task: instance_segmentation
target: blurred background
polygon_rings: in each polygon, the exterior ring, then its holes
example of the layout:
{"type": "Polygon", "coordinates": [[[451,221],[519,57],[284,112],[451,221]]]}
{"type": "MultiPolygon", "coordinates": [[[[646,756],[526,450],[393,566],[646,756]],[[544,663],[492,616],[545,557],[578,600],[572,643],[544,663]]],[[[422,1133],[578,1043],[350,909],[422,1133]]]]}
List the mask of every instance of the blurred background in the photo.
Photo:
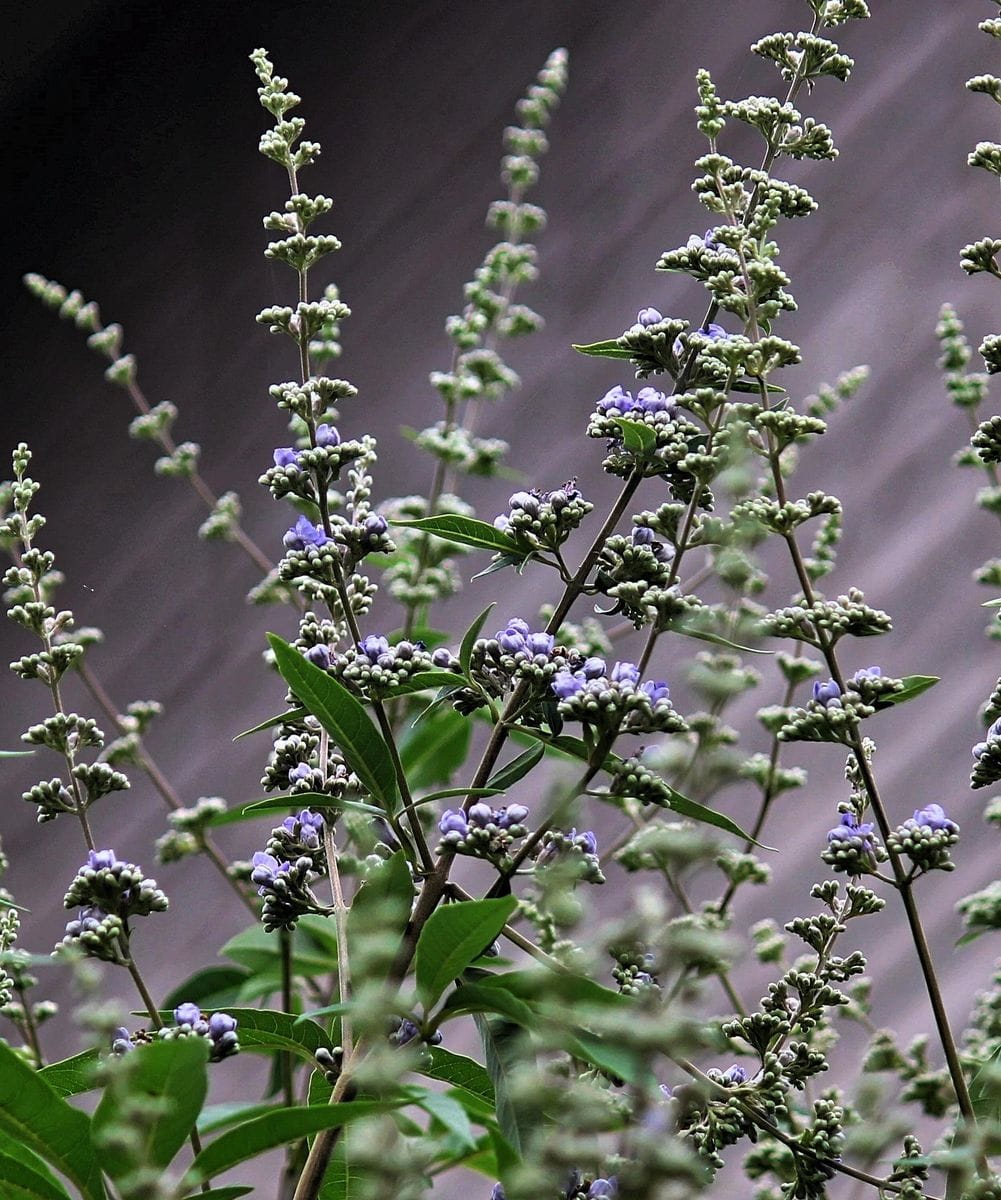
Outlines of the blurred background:
{"type": "MultiPolygon", "coordinates": [[[[778,73],[746,50],[761,35],[809,23],[803,0],[612,5],[596,0],[503,3],[104,3],[39,1],[8,27],[0,84],[6,210],[0,268],[4,387],[0,396],[0,443],[30,442],[49,546],[67,578],[59,602],[107,635],[90,659],[117,704],[153,697],[165,706],[147,745],[185,802],[220,794],[235,804],[257,797],[267,743],[231,737],[277,710],[283,691],[261,663],[264,630],[292,633],[291,614],[244,604],[259,574],[235,546],[197,540],[203,509],[185,484],[153,477],[151,448],[126,436],[133,410],[78,334],[22,291],[21,273],[37,270],[98,301],[105,321],[121,321],[147,397],[178,404],[177,438],[202,444],[202,472],[215,490],[241,493],[245,528],[276,558],[288,517],[256,483],[285,427],[266,390],[295,371],[290,348],[253,322],[260,307],[292,298],[293,273],[265,262],[262,216],[287,198],[285,174],[255,152],[265,121],[247,53],[263,44],[304,101],[299,111],[324,152],[301,185],[336,201],[327,225],[345,245],[327,264],[354,316],[345,324],[338,372],[359,386],[340,423],[348,436],[370,431],[380,439],[377,498],[425,490],[431,466],[398,432],[439,418],[439,402],[426,377],[451,361],[443,324],[492,239],[482,220],[499,187],[500,136],[520,96],[554,46],[570,48],[570,89],[554,120],[535,200],[549,211],[549,227],[539,238],[541,280],[523,295],[548,321],[542,334],[511,345],[507,358],[523,379],[516,396],[484,414],[478,431],[506,438],[527,485],[551,488],[575,473],[598,509],[612,493],[597,444],[582,436],[595,398],[628,375],[613,364],[577,357],[569,345],[617,335],[645,304],[699,322],[706,302],[691,280],[654,273],[657,257],[709,223],[690,191],[693,159],[705,149],[693,120],[695,68],[709,66],[724,97],[775,93],[778,73]]],[[[933,875],[918,891],[956,1021],[989,975],[996,947],[990,936],[960,951],[954,901],[997,875],[999,843],[967,781],[979,710],[1000,671],[972,570],[996,551],[998,523],[973,505],[980,478],[950,465],[968,430],[944,398],[933,331],[941,302],[954,301],[974,343],[998,326],[996,284],[959,271],[959,247],[998,230],[997,186],[964,160],[977,140],[998,137],[998,108],[963,89],[970,75],[997,69],[997,44],[976,30],[990,4],[877,3],[873,19],[835,32],[857,66],[847,86],[826,79],[799,107],[832,125],[840,161],[780,165],[819,200],[818,214],[779,229],[782,259],[801,309],[777,329],[803,346],[804,362],[782,381],[801,397],[856,363],[870,364],[871,380],[803,457],[797,490],[830,489],[844,500],[846,535],[829,593],[855,585],[896,618],[893,635],[844,655],[849,671],[877,660],[889,674],[941,674],[942,682],[922,699],[879,718],[877,773],[894,820],[937,800],[964,826],[955,876],[933,875]]],[[[136,949],[158,997],[245,923],[229,892],[197,860],[155,869],[150,842],[166,828],[161,801],[135,770],[131,792],[105,801],[91,813],[100,843],[148,865],[172,897],[171,913],[140,930],[136,949]]],[[[0,832],[12,864],[5,881],[29,908],[22,944],[44,952],[62,933],[62,893],[83,855],[72,821],[38,827],[19,794],[52,766],[41,759],[4,762],[0,832]]],[[[745,894],[739,923],[800,912],[843,786],[835,748],[791,746],[782,761],[810,768],[808,788],[784,797],[767,831],[779,887],[745,894]]],[[[894,916],[874,929],[875,1020],[922,1032],[931,1022],[904,925],[894,916]]],[[[8,679],[0,703],[0,747],[15,748],[22,728],[47,714],[43,690],[8,679]]],[[[500,577],[503,615],[534,615],[551,581],[534,571],[500,577]]],[[[456,631],[493,596],[495,576],[468,587],[446,611],[456,631]]],[[[512,484],[488,479],[468,489],[483,518],[505,510],[512,484]]],[[[753,709],[778,700],[780,686],[766,661],[763,684],[740,711],[755,749],[753,709]]],[[[249,857],[265,835],[241,825],[218,839],[232,857],[249,857]]],[[[35,649],[9,621],[0,630],[2,662],[35,649]]],[[[753,137],[728,131],[722,149],[747,162],[760,156],[753,137]]],[[[657,673],[675,681],[689,645],[665,647],[657,673]]],[[[756,792],[723,797],[736,820],[751,822],[756,792]]],[[[785,563],[775,559],[774,603],[794,590],[785,563]]],[[[51,1029],[46,1048],[70,1053],[75,1034],[51,1029]]],[[[616,813],[593,815],[604,837],[618,833],[616,813]]],[[[55,971],[42,991],[68,999],[55,971]]],[[[746,969],[751,992],[764,978],[752,963],[746,969]]],[[[69,682],[70,704],[93,710],[69,682]]],[[[129,1003],[128,980],[107,977],[129,1003]]]]}

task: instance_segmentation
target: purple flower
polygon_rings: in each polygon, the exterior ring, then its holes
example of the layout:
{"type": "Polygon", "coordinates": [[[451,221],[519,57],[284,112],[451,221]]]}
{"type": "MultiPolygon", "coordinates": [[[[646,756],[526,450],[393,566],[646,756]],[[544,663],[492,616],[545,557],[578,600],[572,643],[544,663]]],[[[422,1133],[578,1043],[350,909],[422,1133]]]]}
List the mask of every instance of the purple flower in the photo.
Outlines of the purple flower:
{"type": "Polygon", "coordinates": [[[597,410],[604,415],[615,413],[621,416],[632,411],[636,406],[631,394],[623,389],[620,385],[616,385],[605,394],[597,403],[597,410]]]}
{"type": "Polygon", "coordinates": [[[636,404],[646,412],[664,412],[672,409],[673,405],[665,394],[652,387],[644,387],[637,393],[636,404]]]}
{"type": "Polygon", "coordinates": [[[390,654],[390,648],[388,640],[384,636],[374,635],[368,635],[358,643],[358,647],[361,652],[373,665],[377,665],[381,657],[390,654]]]}
{"type": "Polygon", "coordinates": [[[593,831],[587,830],[577,834],[575,830],[571,830],[571,838],[573,842],[583,853],[593,855],[597,854],[597,843],[596,836],[593,831]]]}
{"type": "Polygon", "coordinates": [[[291,447],[276,448],[273,452],[273,459],[276,467],[298,466],[299,462],[299,455],[298,451],[291,447]]]}
{"type": "Polygon", "coordinates": [[[618,1193],[616,1177],[612,1176],[607,1179],[603,1178],[598,1178],[593,1181],[590,1186],[587,1193],[587,1200],[596,1200],[600,1198],[616,1197],[618,1193]]]}
{"type": "Polygon", "coordinates": [[[530,634],[530,629],[528,623],[522,619],[517,617],[508,619],[507,626],[507,630],[512,630],[521,634],[526,637],[530,634]]]}
{"type": "Polygon", "coordinates": [[[363,547],[367,549],[376,546],[381,539],[388,531],[388,524],[384,517],[377,514],[369,514],[363,522],[361,539],[363,547]]]}
{"type": "Polygon", "coordinates": [[[635,664],[624,661],[614,663],[611,673],[611,681],[617,683],[623,683],[638,684],[640,677],[640,673],[639,669],[635,664]]]}
{"type": "Polygon", "coordinates": [[[125,1054],[135,1048],[134,1047],[129,1030],[124,1027],[117,1027],[112,1034],[111,1047],[112,1054],[120,1055],[125,1054]]]}
{"type": "Polygon", "coordinates": [[[1001,718],[997,718],[986,731],[984,740],[974,745],[972,751],[974,757],[980,759],[989,747],[989,742],[994,739],[1001,738],[1001,718]]]}
{"type": "Polygon", "coordinates": [[[722,1082],[727,1086],[737,1086],[746,1082],[747,1078],[747,1072],[741,1065],[735,1064],[722,1074],[722,1082]]]}
{"type": "Polygon", "coordinates": [[[526,645],[529,652],[533,655],[537,655],[548,656],[553,650],[555,643],[555,636],[544,632],[530,633],[526,640],[526,645]]]}
{"type": "Polygon", "coordinates": [[[489,805],[481,802],[472,805],[467,812],[468,820],[482,828],[492,823],[494,814],[489,805]]]}
{"type": "Polygon", "coordinates": [[[813,699],[819,704],[826,708],[834,701],[838,701],[837,707],[840,707],[841,688],[835,680],[830,680],[825,683],[818,681],[813,682],[813,699]]]}
{"type": "Polygon", "coordinates": [[[501,1183],[497,1181],[492,1190],[490,1200],[507,1200],[506,1193],[501,1183]]]}
{"type": "Polygon", "coordinates": [[[450,669],[452,659],[451,652],[445,647],[439,647],[433,651],[431,658],[432,664],[436,667],[444,669],[450,669]]]}
{"type": "Polygon", "coordinates": [[[297,782],[303,782],[309,780],[312,775],[312,768],[306,763],[299,763],[288,772],[288,780],[289,784],[294,786],[297,782]]]}
{"type": "Polygon", "coordinates": [[[868,822],[857,824],[855,815],[849,812],[841,813],[840,824],[828,832],[827,839],[829,844],[850,841],[854,839],[861,839],[865,853],[874,853],[875,847],[875,842],[873,834],[874,825],[868,822]]]}
{"type": "Polygon", "coordinates": [[[331,661],[329,646],[318,644],[307,649],[304,654],[305,658],[314,665],[324,670],[329,669],[331,661]]]}
{"type": "Polygon", "coordinates": [[[322,423],[316,426],[315,435],[315,442],[317,447],[335,447],[340,444],[341,440],[340,436],[336,428],[326,423],[322,423]]]}
{"type": "Polygon", "coordinates": [[[194,1026],[201,1018],[201,1011],[198,1005],[190,1002],[186,1002],[181,1004],[173,1010],[173,1014],[174,1020],[177,1025],[189,1025],[194,1026]]]}
{"type": "Polygon", "coordinates": [[[950,833],[958,832],[958,826],[955,822],[948,818],[942,806],[936,803],[930,803],[922,809],[914,811],[913,820],[915,825],[926,827],[934,831],[944,831],[950,833]]]}
{"type": "Polygon", "coordinates": [[[457,833],[464,839],[468,831],[468,823],[464,812],[449,809],[445,811],[440,820],[438,827],[443,836],[451,833],[457,833]]]}
{"type": "Polygon", "coordinates": [[[506,630],[499,631],[496,635],[496,640],[503,651],[509,654],[516,654],[526,649],[526,642],[525,635],[519,630],[510,625],[506,630]]]}
{"type": "MultiPolygon", "coordinates": [[[[710,323],[706,326],[691,331],[692,335],[697,335],[704,339],[712,341],[724,339],[730,336],[722,326],[716,323],[710,323]]],[[[684,352],[684,345],[680,337],[675,342],[673,348],[676,357],[680,357],[684,352]]]]}
{"type": "Polygon", "coordinates": [[[648,526],[639,525],[634,527],[631,532],[631,541],[634,546],[651,545],[656,541],[656,534],[654,530],[648,526]]]}
{"type": "Polygon", "coordinates": [[[551,686],[554,693],[561,699],[568,699],[582,691],[584,687],[584,681],[576,674],[566,671],[558,673],[553,680],[551,686]]]}
{"type": "Polygon", "coordinates": [[[670,695],[669,685],[665,682],[648,680],[642,684],[642,690],[646,692],[649,697],[652,704],[656,705],[661,702],[669,699],[670,695]]]}
{"type": "Polygon", "coordinates": [[[540,507],[540,500],[539,496],[531,492],[522,490],[515,493],[509,498],[509,508],[525,510],[533,514],[538,514],[540,507]]]}
{"type": "Polygon", "coordinates": [[[109,849],[100,851],[94,850],[88,851],[88,866],[95,870],[108,869],[114,868],[118,862],[114,850],[109,849]]]}
{"type": "Polygon", "coordinates": [[[287,832],[309,849],[315,850],[319,848],[321,840],[323,825],[323,817],[305,808],[296,816],[290,816],[283,819],[282,826],[287,832]]]}
{"type": "Polygon", "coordinates": [[[503,818],[506,822],[505,827],[512,824],[517,825],[522,824],[529,815],[529,811],[527,807],[518,803],[497,811],[505,816],[503,818]]]}
{"type": "Polygon", "coordinates": [[[870,666],[870,667],[859,669],[851,678],[850,682],[857,683],[867,679],[873,679],[882,677],[882,672],[880,666],[870,666]]]}
{"type": "Polygon", "coordinates": [[[651,307],[647,307],[640,310],[637,315],[637,323],[643,326],[648,326],[656,324],[663,320],[663,315],[655,308],[651,307]]]}
{"type": "Polygon", "coordinates": [[[283,537],[283,545],[290,550],[305,550],[308,546],[321,547],[327,544],[330,540],[324,531],[316,526],[301,514],[292,528],[287,531],[283,537]]]}
{"type": "Polygon", "coordinates": [[[577,676],[583,675],[585,679],[590,680],[604,677],[607,672],[607,664],[601,657],[589,657],[584,663],[577,676]]]}
{"type": "Polygon", "coordinates": [[[259,894],[264,895],[279,875],[286,874],[290,871],[290,863],[280,861],[268,852],[259,851],[254,853],[252,861],[251,881],[259,885],[259,894]]]}

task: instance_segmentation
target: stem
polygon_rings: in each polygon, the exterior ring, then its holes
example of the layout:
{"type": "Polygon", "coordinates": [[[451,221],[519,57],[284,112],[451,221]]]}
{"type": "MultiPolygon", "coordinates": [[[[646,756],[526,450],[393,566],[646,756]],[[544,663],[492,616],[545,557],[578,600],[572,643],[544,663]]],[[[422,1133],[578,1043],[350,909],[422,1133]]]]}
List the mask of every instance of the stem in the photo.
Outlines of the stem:
{"type": "MultiPolygon", "coordinates": [[[[279,932],[279,945],[280,951],[282,1012],[292,1013],[292,938],[289,930],[283,927],[279,932]]],[[[284,1106],[289,1108],[293,1107],[295,1100],[293,1088],[293,1075],[294,1065],[291,1051],[283,1051],[280,1057],[284,1106]]]]}
{"type": "Polygon", "coordinates": [[[14,981],[14,989],[20,1001],[24,1014],[24,1019],[22,1025],[22,1032],[35,1060],[35,1066],[39,1069],[45,1065],[38,1034],[38,1028],[32,1012],[32,1006],[28,999],[26,990],[21,983],[14,981]]]}

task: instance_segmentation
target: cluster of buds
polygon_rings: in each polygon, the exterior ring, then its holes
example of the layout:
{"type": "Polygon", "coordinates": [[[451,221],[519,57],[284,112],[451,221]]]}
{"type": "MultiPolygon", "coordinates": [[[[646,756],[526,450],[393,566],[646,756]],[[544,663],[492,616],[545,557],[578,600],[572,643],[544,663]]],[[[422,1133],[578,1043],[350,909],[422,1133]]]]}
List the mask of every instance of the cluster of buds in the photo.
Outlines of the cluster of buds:
{"type": "Polygon", "coordinates": [[[304,808],[297,816],[285,818],[281,825],[273,829],[265,851],[256,851],[252,858],[250,878],[258,887],[258,894],[263,897],[262,919],[266,930],[271,931],[278,928],[293,930],[301,916],[309,912],[324,911],[309,886],[326,872],[326,861],[322,838],[323,818],[304,808]]]}
{"type": "Polygon", "coordinates": [[[636,734],[682,732],[687,725],[671,704],[669,687],[665,682],[649,680],[641,683],[639,667],[629,662],[615,662],[610,669],[603,658],[591,657],[575,670],[562,670],[552,682],[552,690],[559,699],[559,716],[591,726],[601,733],[627,732],[636,734]]]}
{"type": "Polygon", "coordinates": [[[663,808],[670,808],[672,790],[663,778],[642,761],[642,757],[646,748],[642,747],[633,754],[617,761],[610,773],[611,779],[608,791],[610,796],[626,798],[644,804],[648,804],[663,808]]]}
{"type": "Polygon", "coordinates": [[[196,1003],[183,1003],[173,1010],[175,1025],[162,1030],[160,1036],[165,1039],[189,1037],[202,1037],[210,1043],[210,1062],[218,1062],[237,1053],[240,1049],[237,1032],[237,1019],[224,1012],[216,1012],[207,1018],[196,1003]]]}
{"type": "Polygon", "coordinates": [[[543,550],[556,551],[594,507],[583,498],[575,479],[550,492],[537,489],[516,492],[509,498],[509,512],[496,518],[493,525],[535,551],[543,550]]]}
{"type": "Polygon", "coordinates": [[[904,822],[890,833],[887,843],[889,849],[910,859],[916,869],[925,872],[936,869],[948,871],[953,870],[955,865],[950,859],[949,850],[959,839],[959,826],[947,816],[941,805],[932,803],[914,812],[913,817],[904,822]]]}
{"type": "MultiPolygon", "coordinates": [[[[159,1029],[157,1036],[164,1040],[189,1037],[199,1037],[206,1040],[210,1047],[209,1061],[218,1062],[239,1052],[237,1029],[237,1020],[227,1013],[217,1012],[207,1017],[195,1003],[187,1002],[180,1005],[173,1010],[174,1025],[159,1029]]],[[[149,1031],[141,1030],[132,1033],[125,1027],[117,1027],[112,1034],[111,1050],[114,1055],[121,1056],[131,1051],[137,1046],[150,1043],[155,1039],[149,1031]]]]}
{"type": "Polygon", "coordinates": [[[826,681],[815,680],[812,687],[812,697],[805,708],[793,708],[786,713],[778,733],[780,740],[796,740],[834,742],[851,745],[858,722],[871,716],[905,686],[902,680],[884,676],[877,665],[859,670],[845,682],[844,690],[834,678],[826,681]]]}
{"type": "Polygon", "coordinates": [[[1001,716],[992,722],[985,732],[984,739],[975,744],[972,749],[972,754],[975,761],[971,777],[971,783],[974,788],[982,787],[1001,780],[1001,716]]]}
{"type": "Polygon", "coordinates": [[[402,640],[392,646],[385,636],[369,635],[342,654],[332,652],[326,644],[315,644],[305,651],[305,657],[315,665],[331,673],[352,691],[367,698],[383,697],[404,686],[416,675],[436,670],[456,672],[462,669],[459,661],[447,648],[441,647],[430,653],[423,643],[402,640]]]}
{"type": "Polygon", "coordinates": [[[273,451],[273,465],[260,478],[259,482],[270,490],[275,499],[294,498],[314,506],[318,503],[317,480],[327,486],[337,479],[345,466],[366,454],[366,447],[360,442],[342,440],[337,429],[328,423],[320,423],[315,428],[314,445],[303,448],[279,447],[273,451]]]}
{"type": "Polygon", "coordinates": [[[68,923],[64,937],[57,947],[76,947],[91,957],[121,963],[128,961],[128,920],[134,916],[145,916],[168,909],[168,899],[154,879],[147,879],[138,865],[117,859],[114,850],[88,851],[88,861],[80,867],[64,898],[66,909],[79,908],[78,916],[68,923]]]}
{"type": "MultiPolygon", "coordinates": [[[[549,699],[550,684],[559,671],[566,669],[576,652],[557,643],[553,634],[532,631],[527,622],[519,618],[511,618],[504,629],[497,631],[493,638],[478,638],[472,648],[470,660],[470,676],[488,696],[500,698],[517,683],[529,682],[539,699],[549,699]]],[[[483,703],[483,696],[473,689],[464,689],[452,695],[452,702],[459,711],[471,711],[483,703]]]]}
{"type": "Polygon", "coordinates": [[[654,971],[655,959],[653,954],[634,947],[613,949],[615,964],[611,971],[611,975],[618,985],[620,993],[633,996],[642,994],[650,989],[659,990],[659,983],[654,971]]]}
{"type": "Polygon", "coordinates": [[[672,584],[675,547],[658,539],[655,530],[648,525],[635,525],[628,536],[614,534],[606,540],[598,559],[596,585],[601,592],[615,601],[613,612],[620,612],[639,627],[656,616],[664,607],[665,593],[672,584]]]}
{"type": "Polygon", "coordinates": [[[686,503],[694,493],[695,478],[683,465],[702,432],[699,427],[687,419],[676,403],[666,394],[652,387],[643,387],[634,395],[617,384],[599,400],[590,418],[586,432],[588,437],[607,440],[607,454],[602,464],[605,471],[626,478],[636,469],[642,469],[645,476],[665,476],[676,498],[686,503]],[[644,426],[644,435],[636,445],[634,429],[627,437],[622,424],[644,426]]]}
{"type": "Polygon", "coordinates": [[[204,837],[207,823],[227,810],[226,801],[218,797],[201,797],[193,807],[176,809],[168,815],[169,831],[155,841],[156,859],[162,863],[170,863],[200,852],[204,847],[204,837]]]}
{"type": "Polygon", "coordinates": [[[485,859],[503,870],[510,865],[510,849],[514,841],[525,837],[527,830],[524,823],[529,811],[525,806],[516,804],[496,809],[483,802],[472,804],[468,811],[447,809],[438,824],[441,835],[441,849],[449,848],[452,852],[485,859]]]}
{"type": "Polygon", "coordinates": [[[719,1085],[730,1088],[737,1088],[746,1083],[748,1077],[746,1069],[738,1064],[733,1064],[724,1071],[711,1067],[706,1071],[707,1076],[719,1085]]]}
{"type": "Polygon", "coordinates": [[[425,1039],[422,1035],[419,1027],[408,1018],[393,1017],[390,1021],[388,1039],[391,1045],[399,1047],[416,1042],[420,1042],[427,1046],[439,1045],[443,1040],[441,1032],[436,1030],[425,1039]]]}
{"type": "MultiPolygon", "coordinates": [[[[387,553],[394,549],[385,518],[367,510],[357,513],[357,522],[350,522],[339,516],[333,523],[331,535],[302,514],[283,537],[285,553],[277,569],[279,581],[293,583],[300,589],[321,598],[336,598],[336,591],[332,583],[338,570],[350,574],[361,559],[372,552],[387,553]]],[[[374,587],[360,576],[350,575],[350,582],[356,591],[351,598],[357,612],[367,611],[374,593],[374,587]]]]}
{"type": "Polygon", "coordinates": [[[578,833],[575,827],[567,833],[556,830],[549,830],[544,834],[540,848],[535,859],[537,867],[548,867],[558,863],[562,866],[571,866],[580,881],[593,884],[604,884],[605,878],[601,869],[595,834],[589,830],[578,833]]]}
{"type": "Polygon", "coordinates": [[[886,859],[887,853],[876,841],[873,822],[860,822],[858,815],[853,811],[844,811],[841,815],[839,824],[827,833],[828,847],[820,856],[834,871],[856,876],[874,871],[878,863],[886,859]]]}

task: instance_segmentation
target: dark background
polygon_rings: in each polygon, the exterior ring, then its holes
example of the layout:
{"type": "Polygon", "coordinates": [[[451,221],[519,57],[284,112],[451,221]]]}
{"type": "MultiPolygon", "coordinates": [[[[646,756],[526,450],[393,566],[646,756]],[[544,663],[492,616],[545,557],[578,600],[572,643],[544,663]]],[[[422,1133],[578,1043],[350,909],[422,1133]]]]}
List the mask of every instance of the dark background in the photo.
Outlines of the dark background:
{"type": "MultiPolygon", "coordinates": [[[[336,200],[327,226],[345,242],[330,268],[352,310],[338,369],[361,389],[345,410],[341,428],[380,436],[379,497],[425,489],[430,465],[399,436],[400,424],[428,425],[439,413],[427,375],[450,361],[442,324],[490,241],[482,214],[496,195],[501,132],[517,98],[555,45],[571,49],[571,88],[556,117],[536,199],[549,210],[550,228],[539,238],[541,281],[523,296],[548,319],[544,333],[510,350],[524,386],[480,425],[512,442],[511,463],[544,488],[578,472],[597,506],[611,493],[583,431],[596,395],[625,378],[614,366],[576,357],[568,344],[616,335],[645,304],[697,321],[706,305],[690,281],[652,272],[658,255],[708,223],[690,191],[693,158],[705,148],[692,119],[695,68],[709,65],[724,96],[775,92],[779,77],[746,47],[765,33],[807,24],[800,0],[627,3],[251,3],[236,4],[36,3],[7,25],[2,84],[6,216],[0,269],[5,385],[0,396],[0,443],[31,442],[48,526],[43,537],[68,577],[60,602],[108,636],[91,660],[118,702],[154,696],[166,705],[148,745],[186,801],[218,793],[237,803],[256,796],[266,745],[231,737],[276,709],[282,693],[260,662],[264,629],[292,630],[289,615],[243,605],[257,574],[235,547],[197,542],[201,506],[184,484],[153,478],[151,449],[126,437],[132,410],[73,328],[39,306],[18,284],[23,271],[38,270],[99,301],[105,320],[121,320],[151,403],[169,397],[180,407],[176,436],[202,443],[204,474],[217,491],[240,491],[247,529],[276,557],[286,516],[255,483],[284,427],[266,388],[295,371],[287,343],[272,340],[252,319],[261,306],[290,298],[293,275],[264,261],[261,217],[287,197],[284,173],[255,153],[265,123],[247,53],[263,44],[304,101],[299,111],[324,154],[301,183],[336,200]]],[[[977,713],[999,670],[971,570],[996,551],[998,525],[972,503],[980,479],[950,467],[966,427],[942,396],[933,329],[942,300],[957,302],[975,343],[996,325],[994,283],[959,272],[958,248],[997,229],[997,187],[964,163],[976,140],[998,136],[997,107],[962,88],[969,75],[998,68],[996,44],[975,29],[991,4],[875,1],[873,19],[836,32],[858,65],[848,85],[826,81],[799,106],[833,126],[840,162],[781,165],[820,201],[820,213],[780,229],[783,259],[801,308],[779,328],[803,346],[805,364],[787,375],[799,395],[861,361],[872,367],[871,381],[804,458],[798,488],[834,490],[846,504],[846,535],[831,593],[855,584],[896,617],[895,634],[845,664],[944,676],[932,694],[879,721],[878,774],[894,819],[929,801],[943,802],[965,827],[956,876],[932,876],[918,890],[957,1021],[991,970],[992,938],[957,952],[954,900],[994,877],[999,845],[966,781],[977,713]]],[[[23,943],[44,950],[62,930],[61,894],[82,854],[78,830],[68,820],[37,828],[19,793],[49,766],[5,762],[0,829],[13,862],[7,881],[31,908],[23,943]]],[[[792,747],[784,761],[810,765],[810,787],[788,797],[772,826],[780,887],[746,899],[746,919],[788,919],[802,903],[843,786],[834,749],[792,747]]],[[[172,897],[171,913],[137,936],[137,949],[159,994],[242,924],[226,893],[198,862],[155,871],[172,897]]],[[[928,1028],[927,1006],[902,920],[878,926],[876,1022],[928,1028]]],[[[94,810],[98,840],[151,865],[150,841],[164,829],[162,807],[136,771],[131,792],[94,810]]],[[[45,714],[42,690],[9,682],[0,701],[0,746],[15,747],[20,730],[45,714]]],[[[502,580],[509,611],[531,613],[547,581],[531,574],[502,580]]],[[[485,517],[502,510],[511,485],[493,480],[470,489],[485,517]]],[[[454,628],[491,597],[483,580],[452,606],[454,628]]],[[[14,626],[0,629],[3,662],[32,649],[14,626]]],[[[753,138],[727,130],[724,152],[757,160],[753,138]]],[[[253,852],[249,827],[223,840],[234,857],[253,852]]],[[[771,673],[744,713],[779,694],[771,673]]],[[[727,796],[736,817],[749,820],[752,795],[727,796]]],[[[668,648],[660,672],[675,679],[679,649],[668,648]]],[[[793,589],[780,563],[776,597],[793,589]]]]}

